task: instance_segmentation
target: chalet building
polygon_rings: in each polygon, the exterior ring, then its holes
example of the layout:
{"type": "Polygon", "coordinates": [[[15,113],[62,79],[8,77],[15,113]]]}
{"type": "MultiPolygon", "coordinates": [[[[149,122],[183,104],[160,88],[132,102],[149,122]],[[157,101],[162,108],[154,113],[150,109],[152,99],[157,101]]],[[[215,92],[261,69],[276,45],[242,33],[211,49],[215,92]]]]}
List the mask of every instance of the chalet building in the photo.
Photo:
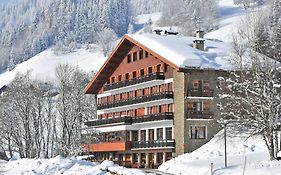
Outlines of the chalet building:
{"type": "Polygon", "coordinates": [[[85,122],[86,126],[101,131],[101,139],[97,142],[86,141],[83,145],[84,150],[94,155],[99,160],[109,159],[129,167],[155,167],[177,155],[193,151],[210,140],[214,134],[218,132],[219,127],[215,120],[219,118],[217,106],[217,89],[218,77],[222,75],[225,64],[224,58],[229,53],[225,53],[226,49],[223,42],[206,41],[202,38],[194,37],[186,37],[175,35],[167,35],[146,34],[142,35],[125,35],[99,71],[85,89],[85,94],[97,94],[97,113],[98,119],[85,122]]]}

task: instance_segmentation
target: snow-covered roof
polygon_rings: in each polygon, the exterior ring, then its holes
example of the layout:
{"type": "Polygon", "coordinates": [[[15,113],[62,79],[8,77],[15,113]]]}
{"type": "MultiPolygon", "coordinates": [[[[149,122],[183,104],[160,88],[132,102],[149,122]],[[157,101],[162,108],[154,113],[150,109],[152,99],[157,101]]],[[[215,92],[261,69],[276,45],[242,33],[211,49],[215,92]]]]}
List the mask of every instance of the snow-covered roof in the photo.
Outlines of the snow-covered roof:
{"type": "Polygon", "coordinates": [[[210,40],[205,39],[205,51],[198,50],[192,47],[193,40],[197,40],[200,38],[192,37],[188,37],[177,35],[166,35],[144,34],[137,34],[135,35],[127,35],[131,38],[137,42],[151,50],[169,61],[174,64],[181,68],[188,67],[206,68],[219,69],[229,69],[229,64],[228,60],[230,52],[230,46],[225,43],[220,41],[210,40]]]}

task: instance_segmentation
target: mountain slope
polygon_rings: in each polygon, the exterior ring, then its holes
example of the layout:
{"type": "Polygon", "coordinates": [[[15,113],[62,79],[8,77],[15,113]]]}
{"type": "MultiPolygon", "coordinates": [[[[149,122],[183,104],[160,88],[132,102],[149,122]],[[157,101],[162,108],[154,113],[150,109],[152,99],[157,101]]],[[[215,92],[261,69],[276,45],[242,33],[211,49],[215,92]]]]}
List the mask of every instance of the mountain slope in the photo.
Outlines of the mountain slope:
{"type": "Polygon", "coordinates": [[[84,49],[80,49],[74,52],[58,56],[54,54],[52,50],[48,49],[49,50],[44,51],[39,54],[20,64],[15,67],[12,71],[8,71],[4,73],[0,74],[0,88],[9,83],[13,80],[17,73],[24,73],[28,71],[32,71],[32,77],[38,79],[45,81],[54,80],[55,78],[55,68],[60,64],[69,64],[75,67],[78,67],[83,70],[88,72],[93,71],[97,71],[102,65],[105,61],[106,58],[100,51],[92,53],[84,49]]]}

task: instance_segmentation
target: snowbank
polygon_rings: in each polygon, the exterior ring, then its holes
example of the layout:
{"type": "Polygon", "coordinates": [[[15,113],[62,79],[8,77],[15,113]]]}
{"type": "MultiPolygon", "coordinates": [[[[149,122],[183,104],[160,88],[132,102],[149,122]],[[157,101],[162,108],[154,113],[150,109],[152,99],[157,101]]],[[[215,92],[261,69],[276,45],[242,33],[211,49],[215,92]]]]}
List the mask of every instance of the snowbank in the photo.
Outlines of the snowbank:
{"type": "Polygon", "coordinates": [[[100,164],[86,161],[75,158],[62,158],[61,156],[57,156],[57,157],[49,159],[24,159],[14,160],[10,161],[5,164],[5,175],[15,175],[19,174],[24,175],[62,175],[60,174],[69,175],[110,175],[108,171],[118,173],[124,175],[145,175],[144,171],[136,169],[128,169],[124,167],[119,166],[115,164],[111,161],[106,160],[100,164]]]}

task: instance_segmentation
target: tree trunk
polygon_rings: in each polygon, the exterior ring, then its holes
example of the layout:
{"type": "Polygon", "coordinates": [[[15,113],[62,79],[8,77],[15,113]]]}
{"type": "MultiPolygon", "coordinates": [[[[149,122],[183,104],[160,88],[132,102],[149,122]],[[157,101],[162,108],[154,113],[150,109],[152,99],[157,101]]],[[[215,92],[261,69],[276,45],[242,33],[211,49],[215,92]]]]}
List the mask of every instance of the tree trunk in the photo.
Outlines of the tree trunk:
{"type": "Polygon", "coordinates": [[[8,161],[9,160],[5,152],[4,151],[0,151],[0,160],[4,160],[8,161]]]}

